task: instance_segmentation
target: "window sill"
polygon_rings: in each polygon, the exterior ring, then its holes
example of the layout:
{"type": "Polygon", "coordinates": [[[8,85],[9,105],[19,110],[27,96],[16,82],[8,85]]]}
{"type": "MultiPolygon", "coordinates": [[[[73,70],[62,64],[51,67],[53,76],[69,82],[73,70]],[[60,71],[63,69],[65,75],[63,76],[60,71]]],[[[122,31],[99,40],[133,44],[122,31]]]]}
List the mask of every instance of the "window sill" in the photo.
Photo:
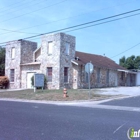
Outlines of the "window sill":
{"type": "Polygon", "coordinates": [[[64,82],[64,84],[69,84],[69,82],[64,82]]]}

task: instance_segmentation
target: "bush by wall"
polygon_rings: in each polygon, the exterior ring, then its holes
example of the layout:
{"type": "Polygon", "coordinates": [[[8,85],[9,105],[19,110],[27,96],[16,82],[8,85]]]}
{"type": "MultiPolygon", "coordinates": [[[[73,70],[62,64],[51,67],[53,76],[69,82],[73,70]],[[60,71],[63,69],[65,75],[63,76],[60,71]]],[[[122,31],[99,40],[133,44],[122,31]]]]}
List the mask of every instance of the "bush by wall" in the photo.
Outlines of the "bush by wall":
{"type": "Polygon", "coordinates": [[[4,76],[0,76],[0,88],[8,88],[9,81],[8,77],[4,76]]]}

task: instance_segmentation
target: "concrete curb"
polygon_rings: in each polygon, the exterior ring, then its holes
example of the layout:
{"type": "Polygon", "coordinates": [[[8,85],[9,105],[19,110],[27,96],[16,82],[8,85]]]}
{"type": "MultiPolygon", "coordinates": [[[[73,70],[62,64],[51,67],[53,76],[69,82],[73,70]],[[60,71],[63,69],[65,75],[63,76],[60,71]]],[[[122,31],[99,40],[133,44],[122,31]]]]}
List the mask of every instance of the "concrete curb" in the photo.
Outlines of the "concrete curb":
{"type": "Polygon", "coordinates": [[[96,100],[82,100],[68,101],[52,101],[38,100],[31,100],[23,99],[9,98],[0,98],[0,101],[7,101],[18,102],[33,103],[47,104],[62,105],[76,105],[80,104],[78,105],[83,104],[92,104],[96,105],[107,102],[115,100],[119,100],[128,98],[140,96],[140,95],[132,95],[134,96],[129,96],[117,97],[109,99],[94,101],[96,100]]]}

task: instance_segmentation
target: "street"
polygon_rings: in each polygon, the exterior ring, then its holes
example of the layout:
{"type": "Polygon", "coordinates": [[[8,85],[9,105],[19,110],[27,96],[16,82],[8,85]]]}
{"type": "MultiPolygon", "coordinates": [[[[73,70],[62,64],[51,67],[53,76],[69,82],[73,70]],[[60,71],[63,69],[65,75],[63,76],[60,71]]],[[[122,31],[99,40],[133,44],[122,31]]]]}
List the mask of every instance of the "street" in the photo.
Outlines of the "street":
{"type": "Polygon", "coordinates": [[[99,104],[94,107],[88,107],[69,105],[57,105],[45,104],[21,102],[5,101],[0,101],[0,140],[127,140],[127,132],[129,128],[133,128],[136,130],[140,129],[140,111],[134,110],[130,111],[126,109],[122,110],[113,109],[115,105],[119,106],[123,106],[123,100],[125,101],[125,107],[135,107],[140,108],[140,97],[134,98],[127,98],[127,99],[118,100],[102,103],[104,104],[99,104]],[[103,108],[107,105],[114,105],[111,109],[103,108]],[[97,106],[101,106],[101,108],[95,107],[97,106]]]}

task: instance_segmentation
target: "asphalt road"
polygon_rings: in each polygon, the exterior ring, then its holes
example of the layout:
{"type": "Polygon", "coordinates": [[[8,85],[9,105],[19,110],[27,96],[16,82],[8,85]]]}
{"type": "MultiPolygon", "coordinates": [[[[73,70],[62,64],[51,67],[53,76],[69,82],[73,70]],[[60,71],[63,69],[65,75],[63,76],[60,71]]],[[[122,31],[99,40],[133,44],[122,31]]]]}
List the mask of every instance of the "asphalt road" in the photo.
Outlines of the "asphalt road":
{"type": "Polygon", "coordinates": [[[132,127],[136,130],[140,129],[140,112],[128,111],[113,110],[92,108],[85,107],[63,106],[44,104],[28,103],[18,102],[4,101],[0,101],[0,140],[127,140],[127,133],[128,129],[132,127]]]}
{"type": "Polygon", "coordinates": [[[103,103],[101,104],[107,105],[120,106],[134,107],[139,107],[140,109],[140,96],[133,96],[135,97],[121,99],[119,100],[112,101],[103,103]]]}

